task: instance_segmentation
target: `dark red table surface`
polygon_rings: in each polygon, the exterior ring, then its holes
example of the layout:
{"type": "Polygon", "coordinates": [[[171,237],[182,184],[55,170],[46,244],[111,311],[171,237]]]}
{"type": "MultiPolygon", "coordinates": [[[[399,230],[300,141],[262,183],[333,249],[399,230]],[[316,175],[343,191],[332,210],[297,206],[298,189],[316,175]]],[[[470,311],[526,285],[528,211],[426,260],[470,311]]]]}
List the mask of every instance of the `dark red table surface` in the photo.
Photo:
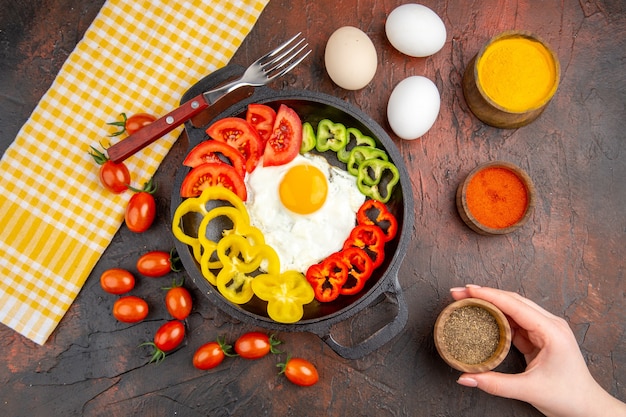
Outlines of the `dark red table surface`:
{"type": "MultiPolygon", "coordinates": [[[[298,388],[277,375],[276,362],[283,357],[268,357],[258,361],[231,359],[215,370],[203,372],[192,367],[191,358],[196,347],[221,335],[231,340],[246,331],[259,329],[226,316],[190,285],[195,301],[185,345],[159,365],[147,365],[149,350],[136,346],[148,339],[166,316],[158,283],[141,281],[135,291],[155,306],[149,320],[134,327],[117,323],[110,314],[111,300],[99,287],[99,274],[111,267],[134,269],[135,259],[150,249],[168,250],[174,245],[169,226],[172,180],[188,146],[184,137],[179,140],[156,174],[159,218],[150,231],[139,236],[122,226],[54,334],[44,346],[39,346],[6,327],[0,326],[0,414],[7,416],[59,415],[226,416],[233,415],[520,416],[540,415],[529,405],[456,385],[458,375],[437,356],[431,330],[439,311],[450,302],[449,287],[472,283],[518,291],[569,321],[592,372],[603,387],[622,400],[626,400],[626,287],[624,280],[626,261],[626,71],[626,4],[620,0],[594,1],[425,1],[444,21],[448,32],[446,46],[433,57],[409,58],[392,49],[384,34],[385,17],[402,1],[272,0],[231,62],[246,66],[263,51],[298,31],[303,31],[314,50],[307,63],[273,85],[330,93],[358,106],[391,133],[386,121],[386,103],[393,87],[408,75],[423,75],[434,81],[442,95],[441,110],[433,129],[416,141],[404,141],[392,135],[408,168],[415,201],[415,225],[399,279],[409,306],[409,320],[400,335],[373,353],[355,361],[342,358],[311,333],[278,333],[286,351],[310,359],[319,368],[320,382],[311,388],[298,388]],[[530,125],[513,131],[485,126],[469,112],[460,86],[466,64],[489,38],[510,28],[537,33],[553,47],[560,59],[562,77],[558,92],[541,117],[530,125]],[[511,161],[528,171],[537,189],[537,205],[530,222],[517,233],[499,237],[479,236],[462,223],[454,204],[455,187],[476,164],[495,159],[511,161]],[[346,25],[358,26],[372,38],[380,58],[375,79],[363,90],[352,92],[335,87],[324,70],[323,56],[326,40],[336,28],[346,25]]],[[[0,136],[2,152],[8,147],[101,7],[102,0],[49,0],[18,2],[3,0],[0,5],[0,136]]],[[[378,320],[375,308],[336,328],[337,335],[356,341],[362,328],[378,320]]],[[[504,372],[522,372],[525,363],[514,349],[499,369],[504,372]]]]}

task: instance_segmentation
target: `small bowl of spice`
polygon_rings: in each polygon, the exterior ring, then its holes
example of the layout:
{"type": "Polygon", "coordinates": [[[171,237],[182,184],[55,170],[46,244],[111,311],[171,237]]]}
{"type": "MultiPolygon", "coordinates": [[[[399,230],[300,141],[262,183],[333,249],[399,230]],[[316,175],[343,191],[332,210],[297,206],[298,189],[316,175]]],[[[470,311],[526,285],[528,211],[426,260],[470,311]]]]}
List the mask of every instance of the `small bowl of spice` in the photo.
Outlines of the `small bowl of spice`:
{"type": "Polygon", "coordinates": [[[501,235],[515,231],[526,223],[532,214],[535,203],[535,190],[531,179],[525,171],[513,164],[503,161],[494,161],[479,165],[471,171],[462,183],[458,186],[456,196],[456,205],[462,220],[475,232],[485,235],[501,235]]]}
{"type": "Polygon", "coordinates": [[[493,304],[483,300],[474,298],[467,298],[455,302],[449,305],[441,312],[436,321],[434,329],[434,338],[436,349],[444,361],[453,368],[463,372],[478,373],[491,370],[498,366],[509,353],[512,337],[512,332],[508,321],[502,312],[493,304]]]}
{"type": "Polygon", "coordinates": [[[557,91],[560,75],[560,65],[557,57],[551,48],[537,36],[524,31],[506,31],[492,38],[469,63],[464,73],[462,85],[465,98],[470,109],[479,119],[487,124],[501,128],[517,128],[530,123],[539,116],[557,91]]]}

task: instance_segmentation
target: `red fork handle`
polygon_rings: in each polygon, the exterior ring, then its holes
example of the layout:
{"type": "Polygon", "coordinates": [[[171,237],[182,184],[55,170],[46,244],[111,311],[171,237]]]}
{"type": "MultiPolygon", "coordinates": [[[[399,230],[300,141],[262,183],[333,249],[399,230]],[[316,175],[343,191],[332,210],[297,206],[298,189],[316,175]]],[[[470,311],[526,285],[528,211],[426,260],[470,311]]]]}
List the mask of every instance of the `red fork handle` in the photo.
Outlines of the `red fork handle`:
{"type": "Polygon", "coordinates": [[[110,160],[116,163],[120,163],[129,157],[171,131],[210,106],[205,99],[202,93],[184,103],[179,107],[167,114],[137,131],[123,140],[113,145],[107,149],[107,153],[110,160]]]}

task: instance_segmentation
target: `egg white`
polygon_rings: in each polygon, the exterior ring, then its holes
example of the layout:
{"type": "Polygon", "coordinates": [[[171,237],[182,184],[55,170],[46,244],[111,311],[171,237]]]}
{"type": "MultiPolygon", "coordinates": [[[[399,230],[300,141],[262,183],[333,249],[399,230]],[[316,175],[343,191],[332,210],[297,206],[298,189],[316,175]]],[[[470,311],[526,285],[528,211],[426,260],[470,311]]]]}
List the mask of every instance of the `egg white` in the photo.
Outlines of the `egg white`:
{"type": "Polygon", "coordinates": [[[322,156],[307,154],[297,156],[293,161],[281,166],[264,167],[261,162],[245,179],[248,195],[246,205],[252,225],[260,229],[264,235],[267,244],[275,249],[281,262],[281,271],[296,270],[305,273],[309,266],[318,262],[339,250],[355,225],[356,213],[365,200],[364,195],[358,190],[355,178],[347,172],[331,165],[322,156]],[[312,165],[321,170],[327,180],[328,188],[327,198],[322,207],[314,213],[303,215],[292,212],[282,205],[279,194],[279,186],[283,177],[290,168],[300,164],[312,165]]]}

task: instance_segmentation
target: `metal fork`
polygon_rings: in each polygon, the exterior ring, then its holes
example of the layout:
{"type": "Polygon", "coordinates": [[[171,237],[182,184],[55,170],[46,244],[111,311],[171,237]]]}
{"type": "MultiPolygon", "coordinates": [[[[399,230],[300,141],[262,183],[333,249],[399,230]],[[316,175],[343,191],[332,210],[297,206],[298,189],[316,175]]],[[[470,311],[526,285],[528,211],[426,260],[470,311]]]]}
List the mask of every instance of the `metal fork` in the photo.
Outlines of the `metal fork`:
{"type": "Polygon", "coordinates": [[[299,32],[290,39],[252,63],[245,71],[241,78],[200,94],[184,103],[179,107],[172,111],[107,149],[108,158],[116,163],[120,163],[135,153],[147,146],[212,105],[221,98],[239,88],[246,86],[257,87],[262,86],[285,74],[294,68],[310,54],[311,50],[307,50],[308,44],[299,32]]]}

